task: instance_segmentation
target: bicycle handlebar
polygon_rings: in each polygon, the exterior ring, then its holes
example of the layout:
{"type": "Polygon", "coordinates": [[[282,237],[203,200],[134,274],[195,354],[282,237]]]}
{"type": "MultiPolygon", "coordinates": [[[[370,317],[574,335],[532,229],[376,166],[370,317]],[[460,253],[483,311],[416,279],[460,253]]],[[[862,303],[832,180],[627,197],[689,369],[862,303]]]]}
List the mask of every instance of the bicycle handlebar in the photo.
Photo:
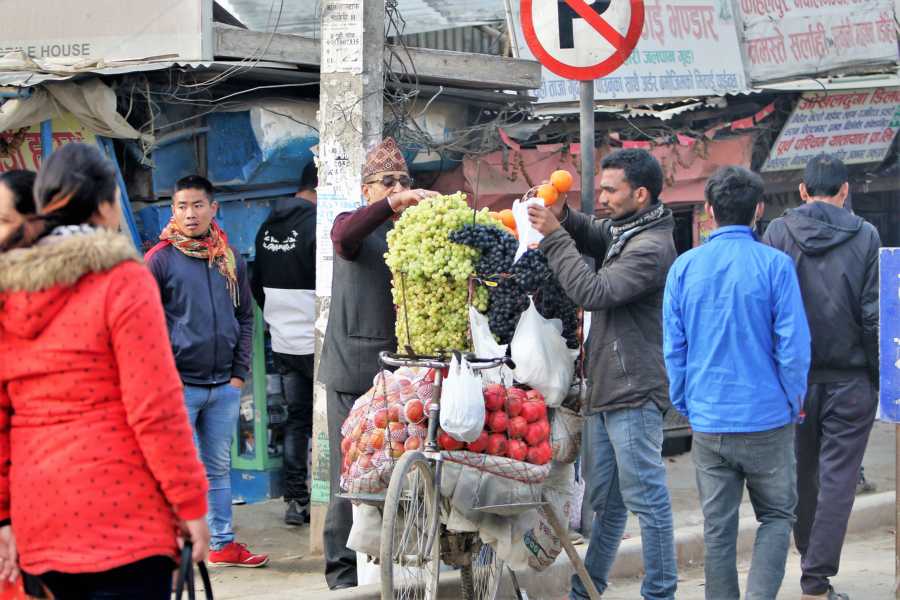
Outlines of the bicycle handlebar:
{"type": "MultiPolygon", "coordinates": [[[[405,366],[410,367],[421,367],[437,369],[449,368],[450,361],[442,356],[419,356],[396,354],[384,351],[379,353],[379,359],[383,365],[395,367],[405,366]]],[[[514,370],[516,365],[509,357],[489,358],[480,358],[471,353],[463,353],[462,357],[469,363],[474,372],[499,367],[505,365],[514,370]]]]}

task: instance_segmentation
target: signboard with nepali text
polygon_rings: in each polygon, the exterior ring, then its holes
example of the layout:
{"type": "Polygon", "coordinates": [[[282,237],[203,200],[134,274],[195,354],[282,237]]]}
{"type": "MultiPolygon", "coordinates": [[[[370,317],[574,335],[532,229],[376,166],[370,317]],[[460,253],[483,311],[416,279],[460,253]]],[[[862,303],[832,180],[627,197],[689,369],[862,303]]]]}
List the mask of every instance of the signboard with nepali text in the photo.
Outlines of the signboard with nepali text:
{"type": "Polygon", "coordinates": [[[893,0],[739,0],[741,15],[743,45],[751,80],[755,82],[778,80],[800,75],[808,76],[850,66],[866,66],[895,63],[898,57],[897,36],[895,29],[893,0]]]}
{"type": "MultiPolygon", "coordinates": [[[[646,0],[644,4],[644,26],[636,47],[624,64],[610,74],[594,81],[596,100],[656,98],[674,98],[716,95],[747,90],[747,81],[742,60],[735,15],[729,0],[646,0]]],[[[565,103],[577,101],[579,95],[579,83],[565,78],[544,67],[541,87],[537,93],[539,103],[565,103]]],[[[517,47],[520,58],[534,59],[522,31],[518,3],[513,3],[513,22],[516,26],[517,47]]]]}
{"type": "MultiPolygon", "coordinates": [[[[40,169],[42,156],[42,151],[40,125],[38,124],[21,130],[0,132],[0,172],[22,169],[36,171],[40,169]]],[[[77,142],[96,144],[96,136],[82,125],[71,113],[65,113],[53,119],[53,149],[55,150],[67,143],[77,142]]]]}
{"type": "Polygon", "coordinates": [[[880,162],[884,159],[900,126],[900,88],[879,88],[872,90],[854,90],[832,94],[808,93],[803,95],[772,148],[762,171],[779,171],[803,169],[808,161],[816,155],[825,152],[840,158],[846,164],[880,162]]]}

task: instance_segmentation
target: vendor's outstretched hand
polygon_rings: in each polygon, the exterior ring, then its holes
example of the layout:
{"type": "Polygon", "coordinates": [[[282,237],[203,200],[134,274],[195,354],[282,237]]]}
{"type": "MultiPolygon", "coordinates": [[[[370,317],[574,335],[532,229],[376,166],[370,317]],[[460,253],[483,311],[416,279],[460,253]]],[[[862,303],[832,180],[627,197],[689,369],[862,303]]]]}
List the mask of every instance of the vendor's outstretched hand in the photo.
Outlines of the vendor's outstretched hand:
{"type": "Polygon", "coordinates": [[[391,208],[395,213],[402,213],[405,209],[416,205],[421,201],[431,197],[438,196],[439,192],[421,189],[409,189],[388,195],[388,201],[391,208]]]}
{"type": "Polygon", "coordinates": [[[535,204],[528,206],[528,216],[532,227],[543,235],[546,236],[560,228],[560,223],[557,217],[549,208],[535,204]]]}

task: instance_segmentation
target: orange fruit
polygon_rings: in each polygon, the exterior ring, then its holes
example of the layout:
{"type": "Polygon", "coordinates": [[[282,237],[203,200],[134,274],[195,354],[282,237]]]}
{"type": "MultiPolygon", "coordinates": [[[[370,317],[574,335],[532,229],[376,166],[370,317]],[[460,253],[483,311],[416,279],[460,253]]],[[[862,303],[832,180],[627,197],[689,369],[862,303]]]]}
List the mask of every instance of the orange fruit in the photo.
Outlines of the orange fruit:
{"type": "Polygon", "coordinates": [[[516,225],[514,216],[512,210],[508,209],[503,209],[499,214],[501,221],[505,226],[511,229],[515,229],[516,225]]]}
{"type": "Polygon", "coordinates": [[[551,206],[558,200],[559,192],[555,186],[551,184],[543,184],[538,187],[537,196],[543,199],[545,206],[551,206]]]}
{"type": "Polygon", "coordinates": [[[556,189],[559,193],[566,193],[571,189],[573,181],[572,175],[567,170],[555,170],[550,177],[550,182],[556,189]]]}

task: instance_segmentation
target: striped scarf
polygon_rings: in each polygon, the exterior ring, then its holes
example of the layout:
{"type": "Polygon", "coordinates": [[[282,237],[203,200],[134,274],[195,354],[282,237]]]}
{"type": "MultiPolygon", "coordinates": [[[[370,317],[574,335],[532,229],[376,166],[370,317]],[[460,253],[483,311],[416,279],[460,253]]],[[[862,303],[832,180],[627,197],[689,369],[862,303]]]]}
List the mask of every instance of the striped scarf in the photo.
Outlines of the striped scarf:
{"type": "Polygon", "coordinates": [[[184,235],[178,228],[173,217],[161,233],[159,237],[160,240],[173,246],[185,255],[195,258],[207,260],[210,268],[215,264],[219,271],[225,278],[229,293],[236,308],[239,304],[237,288],[236,260],[232,250],[229,246],[226,234],[215,221],[211,222],[209,232],[203,236],[195,238],[184,235]]]}

